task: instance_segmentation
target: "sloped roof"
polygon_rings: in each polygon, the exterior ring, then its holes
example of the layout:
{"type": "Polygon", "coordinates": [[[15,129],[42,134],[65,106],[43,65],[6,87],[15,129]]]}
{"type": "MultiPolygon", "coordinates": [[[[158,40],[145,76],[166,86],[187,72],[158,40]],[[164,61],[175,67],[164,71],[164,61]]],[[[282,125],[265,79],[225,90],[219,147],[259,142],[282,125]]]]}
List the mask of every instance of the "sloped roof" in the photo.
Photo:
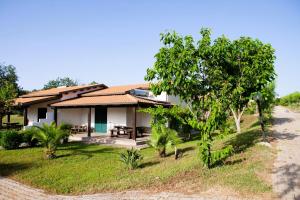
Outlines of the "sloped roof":
{"type": "Polygon", "coordinates": [[[88,88],[99,87],[101,86],[107,88],[107,86],[103,84],[98,84],[94,85],[83,85],[77,86],[63,87],[53,88],[45,90],[40,90],[36,91],[20,96],[21,97],[36,97],[49,96],[53,96],[61,94],[61,93],[74,91],[88,88]]]}
{"type": "Polygon", "coordinates": [[[141,84],[125,85],[118,86],[115,86],[109,87],[105,89],[92,92],[86,93],[80,96],[95,96],[110,95],[114,95],[127,94],[125,93],[133,89],[145,89],[145,90],[149,89],[150,85],[149,83],[145,83],[141,84]]]}
{"type": "Polygon", "coordinates": [[[67,100],[52,104],[51,106],[56,107],[70,107],[85,106],[106,105],[134,105],[141,104],[162,105],[169,105],[169,103],[167,102],[158,101],[140,97],[129,95],[131,94],[125,94],[121,95],[118,95],[98,96],[80,97],[75,99],[67,100]]]}
{"type": "Polygon", "coordinates": [[[20,98],[16,98],[14,102],[14,104],[15,106],[20,105],[25,105],[35,103],[51,100],[56,99],[58,98],[55,96],[44,96],[42,97],[34,97],[20,98]]]}

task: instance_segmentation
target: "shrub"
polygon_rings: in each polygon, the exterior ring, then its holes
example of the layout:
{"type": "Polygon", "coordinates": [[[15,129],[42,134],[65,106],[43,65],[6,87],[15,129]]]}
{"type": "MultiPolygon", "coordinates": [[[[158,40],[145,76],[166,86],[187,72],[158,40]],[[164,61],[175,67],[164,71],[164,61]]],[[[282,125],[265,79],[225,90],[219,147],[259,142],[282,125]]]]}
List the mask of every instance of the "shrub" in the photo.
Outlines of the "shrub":
{"type": "Polygon", "coordinates": [[[65,132],[65,136],[66,137],[62,138],[62,142],[65,143],[69,142],[68,141],[68,139],[71,134],[71,130],[73,126],[73,125],[65,123],[62,123],[59,127],[61,130],[65,132]]]}
{"type": "Polygon", "coordinates": [[[158,152],[160,157],[165,157],[166,155],[166,151],[167,147],[174,146],[181,142],[181,140],[178,136],[176,131],[166,127],[166,126],[162,124],[157,124],[159,125],[153,125],[152,128],[149,145],[156,149],[158,152]]]}
{"type": "Polygon", "coordinates": [[[292,93],[283,97],[280,98],[279,103],[280,105],[287,106],[291,106],[289,105],[300,103],[300,92],[295,92],[293,93],[292,93]]]}
{"type": "Polygon", "coordinates": [[[56,157],[55,152],[60,141],[62,139],[66,137],[66,131],[65,131],[59,128],[61,127],[56,127],[55,123],[52,123],[49,125],[45,123],[41,126],[43,127],[38,127],[37,126],[38,130],[34,135],[34,137],[38,139],[41,144],[45,147],[45,155],[47,159],[52,159],[56,157]]]}
{"type": "Polygon", "coordinates": [[[1,142],[0,140],[1,146],[5,149],[14,149],[18,148],[22,141],[22,137],[17,131],[13,130],[8,130],[10,131],[3,131],[1,135],[1,142]]]}
{"type": "Polygon", "coordinates": [[[36,127],[32,127],[21,131],[22,136],[23,140],[23,142],[27,143],[28,145],[32,147],[37,146],[38,142],[38,140],[33,136],[39,131],[36,127]]]}
{"type": "Polygon", "coordinates": [[[132,170],[138,168],[141,160],[142,160],[142,156],[139,151],[132,148],[133,149],[127,150],[124,152],[120,154],[120,158],[121,162],[123,162],[128,168],[132,170]]]}

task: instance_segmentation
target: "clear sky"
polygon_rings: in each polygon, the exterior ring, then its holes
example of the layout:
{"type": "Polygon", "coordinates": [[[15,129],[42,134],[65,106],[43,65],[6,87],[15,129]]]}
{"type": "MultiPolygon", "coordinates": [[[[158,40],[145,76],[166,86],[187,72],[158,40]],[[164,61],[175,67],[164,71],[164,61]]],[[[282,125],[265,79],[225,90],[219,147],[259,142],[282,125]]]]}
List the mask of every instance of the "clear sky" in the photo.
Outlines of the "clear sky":
{"type": "Polygon", "coordinates": [[[37,89],[42,87],[48,80],[66,76],[76,79],[81,83],[88,83],[92,81],[113,85],[143,82],[143,78],[148,67],[152,66],[154,61],[153,57],[160,47],[159,33],[169,30],[175,30],[181,34],[190,34],[199,39],[199,31],[201,27],[210,27],[213,31],[213,38],[223,34],[232,39],[236,39],[240,36],[250,36],[271,44],[276,49],[277,92],[283,95],[300,89],[300,1],[284,0],[279,1],[255,0],[248,1],[236,0],[217,1],[165,0],[133,0],[129,1],[101,0],[96,1],[88,0],[42,0],[30,1],[0,0],[0,63],[15,65],[17,69],[20,85],[25,89],[37,89]]]}

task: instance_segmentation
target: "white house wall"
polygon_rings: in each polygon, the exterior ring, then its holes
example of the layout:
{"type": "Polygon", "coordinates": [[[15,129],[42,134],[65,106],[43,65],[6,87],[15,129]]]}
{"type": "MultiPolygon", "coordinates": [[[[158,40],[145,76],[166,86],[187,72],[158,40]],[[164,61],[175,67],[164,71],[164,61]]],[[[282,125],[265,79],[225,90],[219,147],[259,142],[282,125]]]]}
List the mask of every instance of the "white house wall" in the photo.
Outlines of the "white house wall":
{"type": "MultiPolygon", "coordinates": [[[[67,108],[63,109],[57,108],[57,120],[58,124],[65,123],[73,125],[88,125],[88,108],[67,108]]],[[[132,119],[133,115],[132,108],[122,107],[107,107],[107,132],[116,125],[132,126],[132,119]]],[[[33,125],[37,125],[38,112],[38,108],[47,108],[47,119],[41,121],[48,123],[54,122],[54,113],[53,109],[47,106],[53,102],[46,102],[44,103],[32,105],[28,108],[28,113],[27,117],[28,117],[29,126],[33,125]]],[[[141,126],[145,127],[149,127],[150,125],[151,116],[147,113],[143,113],[136,111],[136,125],[137,127],[141,126]]],[[[95,108],[92,108],[91,113],[91,127],[94,128],[95,126],[95,108]]]]}
{"type": "Polygon", "coordinates": [[[46,123],[51,123],[54,119],[54,110],[47,106],[53,102],[54,101],[47,101],[49,102],[45,102],[37,104],[36,104],[29,106],[27,112],[28,112],[27,116],[28,120],[28,125],[33,125],[37,123],[38,121],[38,108],[47,108],[47,112],[46,119],[41,120],[46,123]]]}
{"type": "Polygon", "coordinates": [[[147,113],[139,112],[137,112],[136,115],[136,126],[139,127],[150,127],[151,115],[147,113]]]}
{"type": "MultiPolygon", "coordinates": [[[[58,109],[57,114],[57,116],[58,124],[65,123],[75,125],[83,125],[87,126],[88,124],[88,108],[68,108],[66,109],[58,109]]],[[[92,108],[91,113],[91,127],[94,127],[95,121],[95,110],[96,109],[92,108]]]]}
{"type": "Polygon", "coordinates": [[[108,130],[114,127],[113,126],[117,125],[121,125],[126,126],[127,124],[126,115],[127,108],[125,107],[108,107],[107,110],[107,130],[108,130]]]}

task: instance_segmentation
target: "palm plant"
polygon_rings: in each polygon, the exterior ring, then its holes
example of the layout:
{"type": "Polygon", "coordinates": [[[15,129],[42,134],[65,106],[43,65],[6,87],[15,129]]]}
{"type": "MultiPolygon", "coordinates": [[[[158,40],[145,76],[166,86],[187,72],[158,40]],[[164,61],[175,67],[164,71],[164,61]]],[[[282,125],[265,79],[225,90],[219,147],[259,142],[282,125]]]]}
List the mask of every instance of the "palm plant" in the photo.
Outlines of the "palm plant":
{"type": "Polygon", "coordinates": [[[160,157],[165,157],[166,155],[166,149],[169,147],[175,147],[175,155],[177,150],[176,145],[180,143],[181,142],[181,138],[179,138],[176,131],[172,129],[168,128],[163,124],[159,124],[157,125],[153,125],[149,144],[158,151],[160,157]]]}
{"type": "Polygon", "coordinates": [[[143,158],[139,151],[135,149],[132,148],[132,149],[129,150],[129,149],[124,152],[120,154],[120,161],[124,163],[128,168],[132,170],[137,168],[138,167],[140,162],[143,158]]]}
{"type": "Polygon", "coordinates": [[[60,143],[61,139],[63,139],[68,133],[64,130],[59,127],[56,127],[55,123],[52,123],[49,125],[45,123],[41,126],[43,127],[37,127],[38,129],[39,130],[34,133],[34,137],[39,140],[39,141],[45,148],[45,154],[47,159],[52,159],[56,157],[55,152],[59,143],[60,143]]]}

